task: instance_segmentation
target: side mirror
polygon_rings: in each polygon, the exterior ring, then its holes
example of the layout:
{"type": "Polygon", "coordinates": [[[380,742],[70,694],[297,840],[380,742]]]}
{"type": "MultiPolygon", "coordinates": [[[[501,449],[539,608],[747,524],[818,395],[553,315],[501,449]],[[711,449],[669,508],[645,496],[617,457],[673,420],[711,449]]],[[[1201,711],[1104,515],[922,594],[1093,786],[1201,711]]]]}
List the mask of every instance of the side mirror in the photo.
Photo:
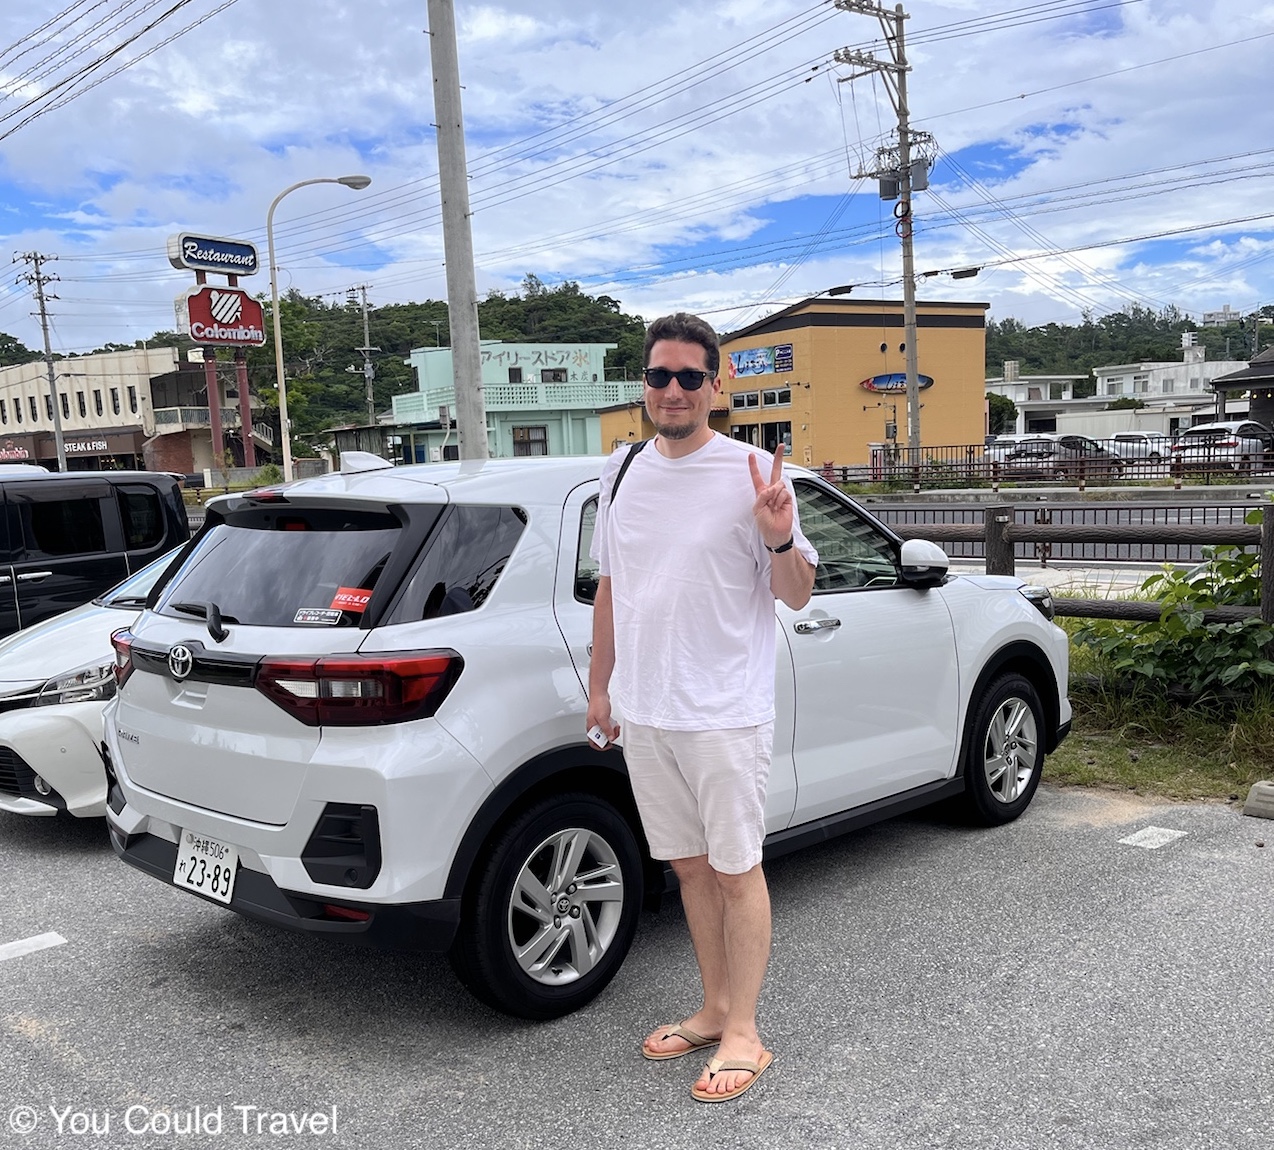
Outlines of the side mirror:
{"type": "Polygon", "coordinates": [[[940,585],[948,574],[949,558],[943,549],[932,541],[921,539],[910,539],[903,542],[900,555],[900,572],[902,580],[909,585],[917,587],[927,587],[940,585]]]}

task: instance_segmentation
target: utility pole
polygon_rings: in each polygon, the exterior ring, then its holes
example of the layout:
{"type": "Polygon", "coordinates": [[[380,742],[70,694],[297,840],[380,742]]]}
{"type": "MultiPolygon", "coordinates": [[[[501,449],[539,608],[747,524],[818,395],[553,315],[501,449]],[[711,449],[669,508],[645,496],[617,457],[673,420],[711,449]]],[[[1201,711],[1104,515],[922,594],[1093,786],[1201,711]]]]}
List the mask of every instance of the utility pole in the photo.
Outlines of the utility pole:
{"type": "MultiPolygon", "coordinates": [[[[366,398],[368,410],[368,424],[373,427],[376,423],[375,401],[373,383],[375,376],[375,371],[370,354],[381,350],[377,347],[370,346],[367,292],[369,285],[364,284],[348,289],[347,301],[352,304],[357,302],[356,295],[361,291],[361,298],[363,329],[363,346],[355,349],[363,354],[364,362],[362,369],[366,384],[366,398]]],[[[357,368],[351,366],[345,369],[349,372],[356,372],[357,368]]]]}
{"type": "Polygon", "coordinates": [[[900,3],[892,12],[868,0],[834,0],[838,10],[878,17],[892,59],[880,61],[869,53],[848,49],[836,50],[835,60],[856,70],[841,83],[874,73],[881,75],[897,116],[897,146],[877,149],[875,169],[855,174],[857,178],[879,178],[881,198],[899,200],[894,210],[895,229],[902,246],[908,445],[913,463],[918,462],[920,442],[920,416],[913,238],[912,193],[927,187],[927,172],[937,148],[931,135],[910,128],[906,78],[909,69],[905,52],[904,23],[908,16],[900,3]]]}
{"type": "Polygon", "coordinates": [[[486,459],[489,455],[482,384],[477,303],[460,80],[453,0],[428,0],[429,33],[437,136],[447,291],[460,459],[486,459]]]}
{"type": "Polygon", "coordinates": [[[32,265],[32,271],[17,276],[19,281],[31,284],[34,288],[38,303],[43,336],[44,354],[48,378],[49,394],[52,405],[58,472],[67,472],[65,446],[61,421],[60,402],[56,385],[56,375],[49,334],[47,300],[59,298],[54,295],[45,295],[44,284],[58,280],[58,275],[42,273],[42,264],[49,260],[55,260],[57,256],[45,256],[37,252],[28,252],[14,255],[13,262],[21,262],[32,265]]]}

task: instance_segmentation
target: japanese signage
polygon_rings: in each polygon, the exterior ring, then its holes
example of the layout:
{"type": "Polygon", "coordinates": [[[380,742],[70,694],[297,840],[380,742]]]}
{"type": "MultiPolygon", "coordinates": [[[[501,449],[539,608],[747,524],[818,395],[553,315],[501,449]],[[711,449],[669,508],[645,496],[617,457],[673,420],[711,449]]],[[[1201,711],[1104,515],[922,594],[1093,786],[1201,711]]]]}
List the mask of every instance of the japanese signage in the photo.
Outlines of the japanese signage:
{"type": "Polygon", "coordinates": [[[755,348],[729,354],[729,378],[736,378],[769,374],[779,374],[791,372],[794,368],[793,344],[783,344],[774,346],[755,348]]]}
{"type": "Polygon", "coordinates": [[[203,345],[240,346],[261,346],[265,343],[264,314],[262,304],[240,289],[204,286],[185,293],[176,300],[178,330],[203,345]]]}
{"type": "MultiPolygon", "coordinates": [[[[880,374],[861,381],[859,386],[867,391],[890,393],[905,392],[907,383],[907,376],[905,372],[880,374]]],[[[934,382],[933,378],[926,375],[917,375],[918,389],[925,389],[932,386],[934,382]]]]}
{"type": "Polygon", "coordinates": [[[259,269],[257,250],[253,244],[243,241],[214,237],[206,237],[184,232],[169,237],[167,247],[168,260],[175,268],[237,276],[255,274],[259,269]]]}

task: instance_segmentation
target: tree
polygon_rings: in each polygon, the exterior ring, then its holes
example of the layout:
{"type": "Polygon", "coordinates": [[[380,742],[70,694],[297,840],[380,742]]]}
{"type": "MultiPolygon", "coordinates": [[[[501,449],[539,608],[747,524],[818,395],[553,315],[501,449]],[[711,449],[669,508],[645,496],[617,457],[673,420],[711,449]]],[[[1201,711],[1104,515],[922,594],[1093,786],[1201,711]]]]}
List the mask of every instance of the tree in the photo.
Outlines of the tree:
{"type": "Polygon", "coordinates": [[[41,358],[40,353],[28,348],[13,336],[0,332],[0,367],[17,365],[35,361],[41,358]]]}
{"type": "Polygon", "coordinates": [[[1106,410],[1110,411],[1121,410],[1134,410],[1144,408],[1146,405],[1144,401],[1132,396],[1121,396],[1109,402],[1106,406],[1106,410]]]}
{"type": "Polygon", "coordinates": [[[986,397],[989,407],[988,421],[990,434],[997,435],[1011,433],[1016,429],[1017,410],[1016,405],[1007,397],[993,393],[988,393],[986,397]]]}

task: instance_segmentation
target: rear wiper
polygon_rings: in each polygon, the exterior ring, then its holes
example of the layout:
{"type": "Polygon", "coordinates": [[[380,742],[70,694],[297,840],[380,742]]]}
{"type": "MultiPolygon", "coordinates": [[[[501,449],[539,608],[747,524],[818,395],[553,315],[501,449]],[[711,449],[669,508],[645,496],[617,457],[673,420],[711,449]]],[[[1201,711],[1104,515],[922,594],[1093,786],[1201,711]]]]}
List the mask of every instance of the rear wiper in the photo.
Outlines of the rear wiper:
{"type": "Polygon", "coordinates": [[[215,602],[210,601],[206,604],[202,603],[182,602],[171,604],[172,609],[184,613],[207,619],[207,626],[210,636],[218,643],[222,642],[229,634],[223,627],[223,623],[232,623],[237,624],[240,620],[231,616],[223,616],[215,602]]]}

